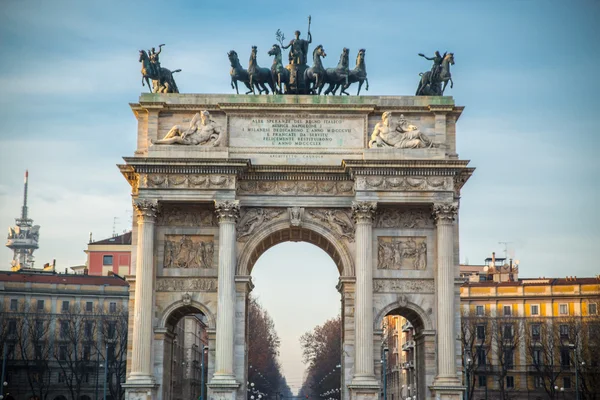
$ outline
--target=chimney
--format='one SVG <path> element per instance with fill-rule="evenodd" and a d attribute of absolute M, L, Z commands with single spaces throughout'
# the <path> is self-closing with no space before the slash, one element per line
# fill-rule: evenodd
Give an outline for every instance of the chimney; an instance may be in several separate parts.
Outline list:
<path fill-rule="evenodd" d="M 87 276 L 89 271 L 88 272 L 88 268 L 86 268 L 83 270 L 83 274 Z"/>

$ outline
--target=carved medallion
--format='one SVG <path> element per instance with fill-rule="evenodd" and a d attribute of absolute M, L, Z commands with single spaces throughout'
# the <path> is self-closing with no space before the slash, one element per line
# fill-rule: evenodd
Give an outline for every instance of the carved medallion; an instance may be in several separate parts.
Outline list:
<path fill-rule="evenodd" d="M 383 292 L 412 293 L 434 293 L 434 280 L 412 279 L 373 279 L 373 291 L 379 293 Z"/>
<path fill-rule="evenodd" d="M 169 278 L 163 277 L 161 278 L 157 278 L 156 285 L 156 291 L 206 291 L 213 292 L 217 290 L 217 278 Z"/>
<path fill-rule="evenodd" d="M 354 242 L 354 222 L 353 222 L 350 210 L 344 209 L 308 209 L 306 214 L 308 218 L 316 220 L 325 223 L 339 239 L 344 238 L 350 242 Z"/>
<path fill-rule="evenodd" d="M 237 241 L 244 241 L 248 239 L 250 235 L 254 233 L 259 227 L 283 214 L 286 209 L 270 208 L 243 208 L 241 217 L 237 227 Z"/>
<path fill-rule="evenodd" d="M 166 235 L 164 249 L 164 268 L 212 268 L 214 257 L 214 241 L 212 236 L 188 235 Z"/>
<path fill-rule="evenodd" d="M 425 237 L 378 237 L 378 269 L 386 269 L 393 270 L 406 269 L 425 270 L 427 266 L 427 246 Z"/>

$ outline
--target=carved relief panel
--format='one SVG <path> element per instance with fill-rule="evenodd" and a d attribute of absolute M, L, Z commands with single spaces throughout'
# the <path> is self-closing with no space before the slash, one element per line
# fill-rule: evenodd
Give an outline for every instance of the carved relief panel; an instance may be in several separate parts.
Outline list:
<path fill-rule="evenodd" d="M 427 248 L 426 237 L 378 237 L 377 262 L 377 269 L 399 270 L 402 269 L 425 270 L 427 266 Z"/>
<path fill-rule="evenodd" d="M 165 204 L 162 209 L 157 221 L 157 225 L 166 226 L 197 227 L 217 227 L 215 212 L 206 207 L 190 205 Z"/>
<path fill-rule="evenodd" d="M 376 214 L 374 224 L 374 228 L 393 228 L 416 229 L 433 228 L 433 221 L 431 217 L 431 211 L 423 208 L 396 209 L 392 208 L 379 208 Z"/>
<path fill-rule="evenodd" d="M 189 235 L 166 235 L 164 243 L 164 268 L 213 268 L 214 261 L 214 241 L 213 236 Z"/>

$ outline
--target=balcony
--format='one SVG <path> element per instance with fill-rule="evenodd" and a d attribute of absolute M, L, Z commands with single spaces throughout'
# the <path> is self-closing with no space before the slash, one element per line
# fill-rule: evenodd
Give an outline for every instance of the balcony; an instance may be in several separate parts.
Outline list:
<path fill-rule="evenodd" d="M 415 341 L 413 340 L 408 340 L 402 345 L 402 349 L 403 351 L 407 351 L 413 349 L 414 349 L 415 345 Z"/>
<path fill-rule="evenodd" d="M 412 324 L 411 323 L 407 321 L 406 323 L 402 325 L 402 332 L 410 332 L 413 328 Z"/>
<path fill-rule="evenodd" d="M 408 370 L 410 369 L 414 369 L 414 363 L 413 361 L 409 361 L 402 364 L 402 369 Z"/>

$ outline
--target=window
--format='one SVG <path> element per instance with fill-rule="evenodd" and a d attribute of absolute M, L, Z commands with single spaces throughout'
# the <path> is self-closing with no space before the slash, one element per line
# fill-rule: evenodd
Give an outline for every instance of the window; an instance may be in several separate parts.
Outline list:
<path fill-rule="evenodd" d="M 588 306 L 588 314 L 591 315 L 596 315 L 597 313 L 597 304 L 595 303 L 589 303 Z"/>
<path fill-rule="evenodd" d="M 568 309 L 568 304 L 560 304 L 559 307 L 559 314 L 562 315 L 567 315 L 569 314 Z"/>
<path fill-rule="evenodd" d="M 85 383 L 89 383 L 89 373 L 85 373 L 82 377 L 82 381 Z"/>
<path fill-rule="evenodd" d="M 17 311 L 18 305 L 18 299 L 11 299 L 10 302 L 10 310 L 13 311 Z"/>
<path fill-rule="evenodd" d="M 476 308 L 476 315 L 479 316 L 484 316 L 484 306 L 482 305 L 477 305 Z"/>
<path fill-rule="evenodd" d="M 93 302 L 88 301 L 87 303 L 86 301 L 86 309 L 85 307 L 86 312 L 92 312 L 93 310 Z"/>
<path fill-rule="evenodd" d="M 116 313 L 116 303 L 114 302 L 110 302 L 109 307 L 109 312 L 112 313 Z"/>
<path fill-rule="evenodd" d="M 538 316 L 539 314 L 539 305 L 531 305 L 530 311 L 531 309 L 531 315 L 534 316 Z"/>
<path fill-rule="evenodd" d="M 509 340 L 513 338 L 513 325 L 511 324 L 507 324 L 503 326 L 503 337 L 505 340 Z"/>
<path fill-rule="evenodd" d="M 13 360 L 15 356 L 15 344 L 13 343 L 11 343 L 7 345 L 7 359 Z"/>
<path fill-rule="evenodd" d="M 486 365 L 486 352 L 484 348 L 482 347 L 478 347 L 476 351 L 476 353 L 477 361 L 479 366 L 483 366 Z"/>
<path fill-rule="evenodd" d="M 60 330 L 59 334 L 62 339 L 66 338 L 69 329 L 69 325 L 68 321 L 61 321 L 60 324 Z"/>
<path fill-rule="evenodd" d="M 36 344 L 34 348 L 34 358 L 37 360 L 41 360 L 43 357 L 43 348 L 41 344 Z"/>
<path fill-rule="evenodd" d="M 84 335 L 85 339 L 92 339 L 93 333 L 93 322 L 91 321 L 85 321 L 84 330 Z"/>
<path fill-rule="evenodd" d="M 114 321 L 110 321 L 108 322 L 107 331 L 107 338 L 109 339 L 113 339 L 115 338 L 116 330 L 116 322 Z"/>
<path fill-rule="evenodd" d="M 532 356 L 532 361 L 535 366 L 541 366 L 543 358 L 542 357 L 542 351 L 541 349 L 537 349 L 533 351 Z"/>
<path fill-rule="evenodd" d="M 69 310 L 69 301 L 62 301 L 62 305 L 61 310 L 63 312 L 68 312 Z"/>
<path fill-rule="evenodd" d="M 485 325 L 477 325 L 476 330 L 477 339 L 482 340 L 486 339 L 485 338 Z"/>
<path fill-rule="evenodd" d="M 35 339 L 42 339 L 45 333 L 45 325 L 44 320 L 38 319 L 36 320 L 35 321 Z"/>
<path fill-rule="evenodd" d="M 506 387 L 509 388 L 514 388 L 514 377 L 512 376 L 507 376 L 506 379 Z"/>
<path fill-rule="evenodd" d="M 504 352 L 504 364 L 507 369 L 513 369 L 514 367 L 514 353 L 512 349 L 505 349 Z"/>
<path fill-rule="evenodd" d="M 44 300 L 37 300 L 37 310 L 40 311 L 44 311 Z"/>
<path fill-rule="evenodd" d="M 564 377 L 563 380 L 563 387 L 566 389 L 570 389 L 571 387 L 571 378 L 569 377 Z"/>
<path fill-rule="evenodd" d="M 505 305 L 503 308 L 503 315 L 506 316 L 511 316 L 512 314 L 512 307 L 509 305 Z"/>
<path fill-rule="evenodd" d="M 83 349 L 83 358 L 85 361 L 89 361 L 90 359 L 91 350 L 91 346 L 89 345 L 85 345 Z"/>
<path fill-rule="evenodd" d="M 487 380 L 485 375 L 478 375 L 478 386 L 481 387 L 486 387 L 487 385 Z"/>
<path fill-rule="evenodd" d="M 14 319 L 10 319 L 8 322 L 8 329 L 7 334 L 13 336 L 11 335 L 16 335 L 17 331 L 17 321 Z"/>
<path fill-rule="evenodd" d="M 564 339 L 569 337 L 569 326 L 567 325 L 560 325 L 559 328 L 560 337 Z"/>
<path fill-rule="evenodd" d="M 114 362 L 115 358 L 115 346 L 113 345 L 109 345 L 107 348 L 107 356 L 108 362 Z"/>
<path fill-rule="evenodd" d="M 112 266 L 113 264 L 113 256 L 111 255 L 104 255 L 103 258 L 103 265 L 106 266 Z"/>
<path fill-rule="evenodd" d="M 570 365 L 570 350 L 567 348 L 562 348 L 560 352 L 560 362 L 562 367 L 569 367 Z"/>
<path fill-rule="evenodd" d="M 63 361 L 67 359 L 67 347 L 66 345 L 62 345 L 60 346 L 59 347 L 59 360 Z"/>
<path fill-rule="evenodd" d="M 58 375 L 58 382 L 60 383 L 64 383 L 66 381 L 66 377 L 64 373 L 63 372 L 59 372 Z"/>
<path fill-rule="evenodd" d="M 531 331 L 532 339 L 537 340 L 539 340 L 541 335 L 541 326 L 538 324 L 533 324 L 531 327 Z"/>
<path fill-rule="evenodd" d="M 535 376 L 534 379 L 534 384 L 535 388 L 542 388 L 544 384 L 542 376 Z"/>

